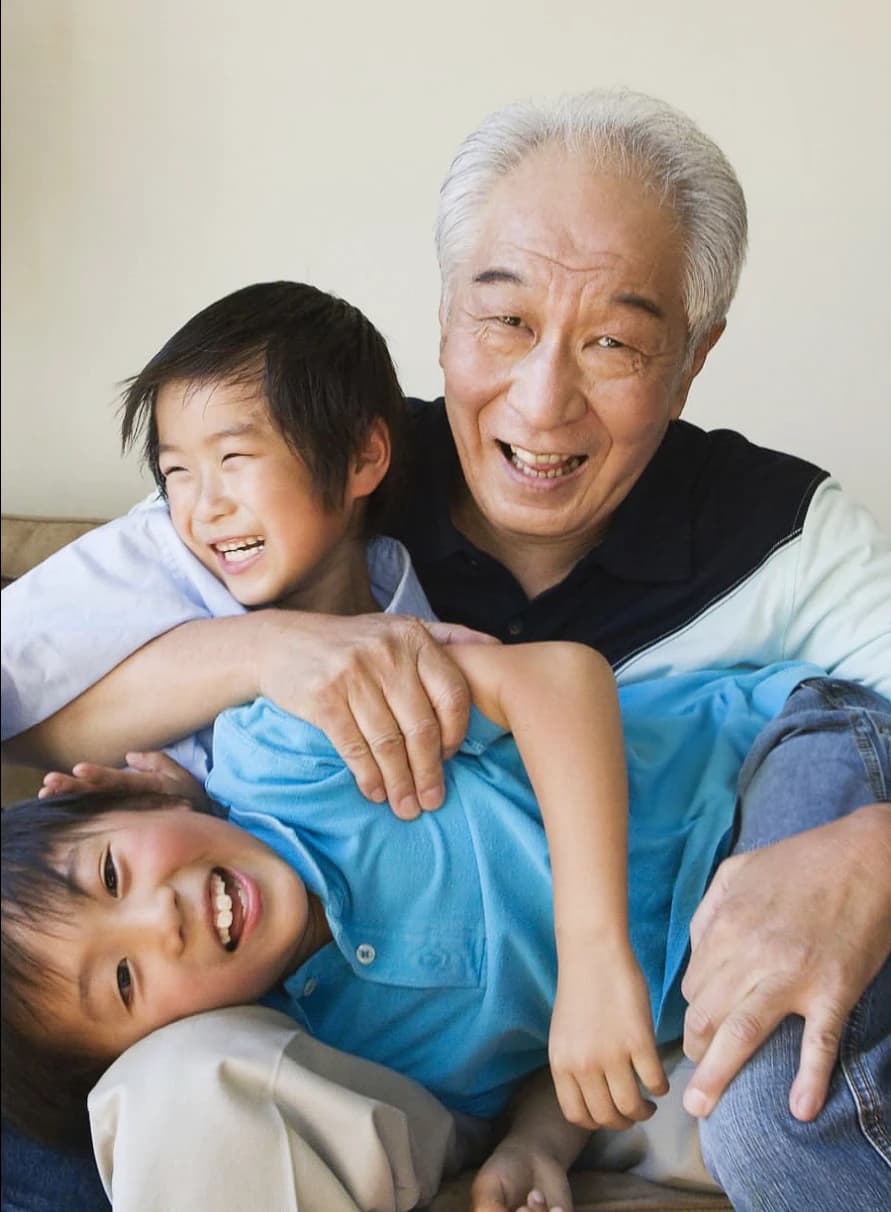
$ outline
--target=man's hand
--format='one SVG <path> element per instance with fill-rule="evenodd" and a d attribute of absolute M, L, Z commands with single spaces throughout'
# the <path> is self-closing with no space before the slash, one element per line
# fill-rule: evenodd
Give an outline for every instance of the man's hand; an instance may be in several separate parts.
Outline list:
<path fill-rule="evenodd" d="M 656 1105 L 641 1094 L 637 1077 L 653 1095 L 666 1094 L 668 1084 L 655 1042 L 647 986 L 629 945 L 625 943 L 617 947 L 586 947 L 569 963 L 563 950 L 549 1041 L 550 1064 L 557 1096 L 564 1116 L 572 1123 L 588 1129 L 600 1128 L 625 1129 L 652 1116 Z"/>
<path fill-rule="evenodd" d="M 42 799 L 64 794 L 99 792 L 117 792 L 124 795 L 143 793 L 158 793 L 182 796 L 197 804 L 208 804 L 202 784 L 186 769 L 161 751 L 142 753 L 131 752 L 125 755 L 129 768 L 125 770 L 86 762 L 77 763 L 70 774 L 52 771 L 45 776 L 38 797 Z"/>
<path fill-rule="evenodd" d="M 792 1115 L 803 1121 L 814 1120 L 824 1103 L 846 1017 L 891 952 L 891 805 L 877 804 L 760 850 L 733 857 L 721 865 L 691 924 L 692 957 L 681 988 L 688 1003 L 683 1050 L 697 1065 L 683 1101 L 691 1115 L 709 1115 L 732 1078 L 788 1014 L 799 1014 L 805 1021 L 799 1068 L 788 1098 Z"/>
<path fill-rule="evenodd" d="M 461 643 L 498 643 L 493 638 L 465 628 L 384 614 L 320 620 L 317 643 L 306 644 L 307 629 L 318 616 L 299 615 L 295 624 L 300 630 L 302 649 L 299 662 L 292 665 L 287 659 L 291 622 L 287 612 L 266 612 L 270 636 L 261 648 L 258 691 L 283 708 L 321 728 L 352 772 L 363 795 L 376 802 L 388 801 L 396 815 L 406 820 L 441 806 L 444 796 L 443 760 L 451 756 L 462 742 L 468 723 L 470 696 L 466 680 L 442 645 Z"/>

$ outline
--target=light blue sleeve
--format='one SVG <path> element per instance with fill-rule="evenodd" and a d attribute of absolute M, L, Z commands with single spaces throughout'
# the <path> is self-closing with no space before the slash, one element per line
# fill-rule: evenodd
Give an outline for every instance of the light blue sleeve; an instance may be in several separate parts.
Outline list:
<path fill-rule="evenodd" d="M 190 620 L 240 614 L 244 609 L 182 543 L 173 529 L 165 503 L 156 500 L 79 538 L 9 586 L 2 594 L 2 735 L 4 740 L 42 721 L 74 699 L 146 642 Z"/>

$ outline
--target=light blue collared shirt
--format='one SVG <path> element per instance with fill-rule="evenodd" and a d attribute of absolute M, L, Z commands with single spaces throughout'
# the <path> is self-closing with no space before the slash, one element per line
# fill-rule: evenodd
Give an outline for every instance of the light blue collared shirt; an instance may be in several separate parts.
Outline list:
<path fill-rule="evenodd" d="M 154 493 L 126 515 L 85 534 L 10 585 L 2 593 L 2 734 L 3 741 L 47 718 L 72 701 L 144 644 L 186 621 L 243 614 L 245 609 L 216 577 L 188 550 L 173 528 L 166 502 Z M 413 571 L 406 549 L 394 539 L 376 538 L 368 543 L 368 562 L 372 592 L 382 611 L 431 619 L 436 618 Z M 167 752 L 201 780 L 207 775 L 212 730 L 206 729 L 167 748 Z"/>
<path fill-rule="evenodd" d="M 513 739 L 474 709 L 461 751 L 446 766 L 446 802 L 440 810 L 407 823 L 362 796 L 346 766 L 321 732 L 263 700 L 219 715 L 208 793 L 230 810 L 230 820 L 264 840 L 290 864 L 324 905 L 334 940 L 303 964 L 267 1002 L 301 1022 L 319 1040 L 415 1077 L 454 1110 L 487 1117 L 499 1112 L 523 1075 L 547 1064 L 547 1041 L 556 983 L 551 876 L 546 838 L 539 810 Z M 737 776 L 754 738 L 801 680 L 822 672 L 813 666 L 791 663 L 754 671 L 705 671 L 619 688 L 629 774 L 629 902 L 631 939 L 648 983 L 658 1040 L 663 1043 L 681 1037 L 684 1007 L 679 987 L 688 951 L 690 921 L 716 865 L 728 853 L 734 821 Z M 609 972 L 590 972 L 592 998 L 610 980 Z"/>

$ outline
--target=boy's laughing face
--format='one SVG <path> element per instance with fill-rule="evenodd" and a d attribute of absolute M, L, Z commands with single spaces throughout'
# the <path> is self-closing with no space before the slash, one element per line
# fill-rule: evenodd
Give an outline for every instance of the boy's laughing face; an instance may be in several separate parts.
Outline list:
<path fill-rule="evenodd" d="M 307 609 L 326 609 L 343 559 L 343 541 L 351 531 L 353 516 L 352 478 L 342 507 L 331 509 L 324 506 L 307 466 L 272 423 L 259 379 L 207 382 L 174 381 L 160 388 L 154 409 L 159 441 L 159 467 L 164 479 L 172 521 L 181 540 L 241 604 L 250 607 L 277 603 Z"/>
<path fill-rule="evenodd" d="M 35 933 L 30 950 L 47 971 L 47 991 L 39 1017 L 53 1033 L 103 1056 L 113 1057 L 156 1028 L 196 1012 L 256 1000 L 327 940 L 327 925 L 319 905 L 290 866 L 258 839 L 226 821 L 190 811 L 186 803 L 168 808 L 103 813 L 82 834 L 59 844 L 57 867 L 83 894 L 70 897 L 63 915 L 49 917 L 45 932 Z"/>

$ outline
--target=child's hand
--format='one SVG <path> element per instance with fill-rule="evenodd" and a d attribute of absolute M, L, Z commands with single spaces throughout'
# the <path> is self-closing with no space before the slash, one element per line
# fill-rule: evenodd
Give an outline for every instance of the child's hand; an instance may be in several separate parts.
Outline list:
<path fill-rule="evenodd" d="M 75 765 L 70 775 L 60 772 L 50 772 L 44 778 L 38 798 L 48 798 L 56 795 L 95 792 L 117 792 L 123 794 L 134 794 L 144 792 L 178 795 L 200 804 L 208 804 L 203 787 L 186 769 L 162 752 L 152 751 L 144 753 L 131 752 L 125 756 L 130 769 L 120 769 L 84 762 Z"/>
<path fill-rule="evenodd" d="M 477 1172 L 471 1191 L 471 1212 L 542 1212 L 572 1212 L 572 1201 L 566 1167 L 537 1140 L 508 1134 Z"/>
<path fill-rule="evenodd" d="M 601 1127 L 624 1129 L 652 1115 L 655 1105 L 641 1094 L 637 1078 L 652 1095 L 666 1094 L 669 1085 L 655 1043 L 647 986 L 628 943 L 611 946 L 579 946 L 577 953 L 562 948 L 556 1001 L 552 1017 L 549 1042 L 550 1065 L 561 1109 L 569 1121 L 590 1129 Z"/>

